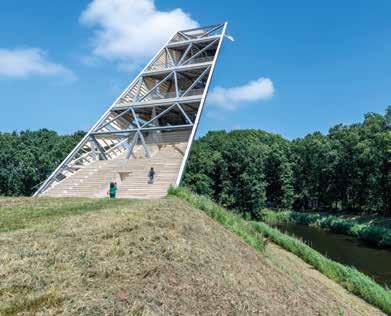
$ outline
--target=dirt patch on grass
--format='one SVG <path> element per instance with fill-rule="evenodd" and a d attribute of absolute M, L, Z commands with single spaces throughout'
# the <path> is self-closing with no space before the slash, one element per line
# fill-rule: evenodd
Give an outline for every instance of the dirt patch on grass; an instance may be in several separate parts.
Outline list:
<path fill-rule="evenodd" d="M 95 212 L 90 212 L 67 217 L 58 222 L 51 223 L 51 230 L 44 224 L 14 231 L 0 233 L 0 314 L 18 313 L 47 315 L 60 313 L 69 314 L 96 315 L 110 314 L 114 315 L 131 314 L 147 315 L 164 314 L 181 315 L 198 314 L 231 315 L 254 314 L 287 315 L 379 315 L 382 313 L 346 291 L 313 269 L 295 256 L 269 243 L 264 253 L 258 252 L 208 217 L 188 204 L 173 197 L 162 200 L 124 203 Z"/>

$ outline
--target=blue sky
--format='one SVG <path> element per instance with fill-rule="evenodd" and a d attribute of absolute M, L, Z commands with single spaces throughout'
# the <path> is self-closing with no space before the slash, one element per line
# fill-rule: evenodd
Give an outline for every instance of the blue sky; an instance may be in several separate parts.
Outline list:
<path fill-rule="evenodd" d="M 273 84 L 274 95 L 256 97 L 251 101 L 239 102 L 233 107 L 214 104 L 215 97 L 206 102 L 205 114 L 202 119 L 199 134 L 216 129 L 257 128 L 281 134 L 289 138 L 297 138 L 314 131 L 327 132 L 328 128 L 338 123 L 348 124 L 362 120 L 363 114 L 369 112 L 383 113 L 387 105 L 391 104 L 391 2 L 387 0 L 369 1 L 240 1 L 203 1 L 156 0 L 153 5 L 152 0 L 106 0 L 104 10 L 93 11 L 91 5 L 102 0 L 61 1 L 57 0 L 3 0 L 0 6 L 0 131 L 47 128 L 63 133 L 70 133 L 80 129 L 88 129 L 121 92 L 149 59 L 154 49 L 150 43 L 142 42 L 144 51 L 131 50 L 137 45 L 138 37 L 127 38 L 117 32 L 140 28 L 141 33 L 144 19 L 164 16 L 164 24 L 171 24 L 163 32 L 178 25 L 195 23 L 206 25 L 227 20 L 229 33 L 235 38 L 235 42 L 225 41 L 211 86 L 213 92 L 218 87 L 226 92 L 238 87 L 245 87 L 265 77 Z M 145 8 L 134 8 L 135 3 L 148 6 L 153 12 L 138 21 L 138 13 Z M 127 8 L 129 12 L 120 14 L 120 26 L 116 25 L 117 20 L 113 13 L 119 8 Z M 150 30 L 147 38 L 161 38 L 163 34 L 152 34 Z M 103 40 L 96 32 L 105 31 Z"/>

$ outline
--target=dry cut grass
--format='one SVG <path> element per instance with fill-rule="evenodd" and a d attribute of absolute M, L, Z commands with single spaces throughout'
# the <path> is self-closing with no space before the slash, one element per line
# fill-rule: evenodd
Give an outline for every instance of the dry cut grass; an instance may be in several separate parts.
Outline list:
<path fill-rule="evenodd" d="M 173 197 L 161 200 L 145 201 L 66 199 L 0 199 L 0 220 L 2 227 L 0 234 L 0 315 L 52 315 L 56 314 L 75 315 L 203 315 L 207 314 L 228 315 L 258 314 L 281 315 L 382 315 L 380 311 L 352 295 L 311 268 L 295 256 L 273 245 L 255 250 L 250 244 L 256 241 L 256 235 L 245 233 L 246 226 L 234 223 L 229 216 L 223 216 L 226 228 L 186 202 Z M 236 236 L 239 232 L 246 242 Z"/>

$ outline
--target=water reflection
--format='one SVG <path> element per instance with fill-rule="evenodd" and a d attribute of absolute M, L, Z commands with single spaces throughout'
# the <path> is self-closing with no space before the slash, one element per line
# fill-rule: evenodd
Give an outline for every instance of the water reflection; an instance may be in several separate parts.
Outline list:
<path fill-rule="evenodd" d="M 373 248 L 355 238 L 344 235 L 327 232 L 310 226 L 294 224 L 281 224 L 276 226 L 282 231 L 295 236 L 303 240 L 316 250 L 334 260 L 349 266 L 353 266 L 362 272 L 374 278 L 378 283 L 391 287 L 391 251 L 383 249 L 379 249 Z"/>

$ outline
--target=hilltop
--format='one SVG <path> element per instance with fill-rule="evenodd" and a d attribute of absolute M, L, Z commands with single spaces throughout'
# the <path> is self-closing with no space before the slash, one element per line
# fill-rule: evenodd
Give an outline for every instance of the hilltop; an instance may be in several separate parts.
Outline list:
<path fill-rule="evenodd" d="M 2 198 L 0 202 L 0 315 L 9 315 L 21 313 L 46 315 L 62 313 L 67 314 L 99 315 L 108 314 L 118 315 L 125 314 L 149 315 L 162 314 L 244 314 L 301 315 L 327 314 L 334 315 L 383 315 L 380 311 L 353 295 L 312 268 L 294 255 L 269 242 L 264 252 L 257 251 L 202 212 L 174 196 L 160 200 L 118 200 Z"/>

